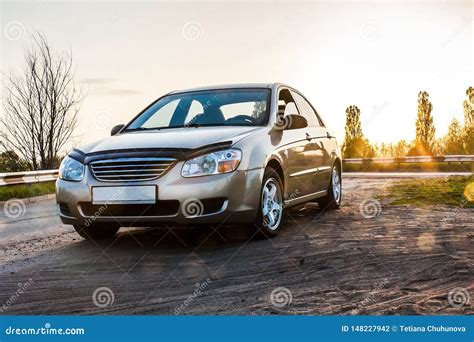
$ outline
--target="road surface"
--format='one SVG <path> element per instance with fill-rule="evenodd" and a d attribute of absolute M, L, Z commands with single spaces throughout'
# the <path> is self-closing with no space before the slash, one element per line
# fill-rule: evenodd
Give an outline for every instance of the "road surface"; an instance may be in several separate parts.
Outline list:
<path fill-rule="evenodd" d="M 400 181 L 395 178 L 367 177 L 347 177 L 343 184 L 344 194 L 343 206 L 340 210 L 323 212 L 314 204 L 289 212 L 282 233 L 274 239 L 257 239 L 238 226 L 201 229 L 137 229 L 121 230 L 117 238 L 97 244 L 83 240 L 69 226 L 60 224 L 53 199 L 26 204 L 18 218 L 7 217 L 3 211 L 0 217 L 0 314 L 199 314 L 238 315 L 301 314 L 305 315 L 364 314 L 473 314 L 472 297 L 470 303 L 463 299 L 474 296 L 473 248 L 474 234 L 473 210 L 460 207 L 432 206 L 423 208 L 390 205 L 388 199 L 377 202 L 375 198 L 388 183 Z"/>

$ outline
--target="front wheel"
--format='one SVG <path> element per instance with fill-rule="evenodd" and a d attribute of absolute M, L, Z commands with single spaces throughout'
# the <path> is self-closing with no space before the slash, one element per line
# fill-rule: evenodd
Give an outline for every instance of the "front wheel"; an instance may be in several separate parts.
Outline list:
<path fill-rule="evenodd" d="M 341 174 L 339 167 L 336 165 L 334 165 L 331 172 L 331 180 L 328 187 L 327 192 L 325 196 L 318 199 L 317 201 L 320 208 L 324 210 L 327 209 L 338 209 L 340 206 L 342 197 Z"/>
<path fill-rule="evenodd" d="M 270 168 L 265 171 L 262 185 L 259 209 L 255 223 L 255 226 L 260 234 L 265 237 L 273 237 L 278 234 L 282 224 L 284 211 L 283 192 L 283 185 L 279 175 L 274 169 Z"/>
<path fill-rule="evenodd" d="M 103 225 L 93 224 L 88 226 L 84 225 L 74 225 L 74 228 L 79 235 L 84 238 L 90 240 L 95 241 L 110 238 L 116 234 L 120 227 L 113 225 Z"/>

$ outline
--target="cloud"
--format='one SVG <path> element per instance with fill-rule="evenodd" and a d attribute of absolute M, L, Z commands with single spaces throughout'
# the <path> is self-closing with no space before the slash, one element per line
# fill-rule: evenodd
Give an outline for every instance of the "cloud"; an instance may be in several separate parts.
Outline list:
<path fill-rule="evenodd" d="M 109 78 L 83 78 L 85 79 L 80 79 L 79 82 L 81 84 L 96 85 L 100 85 L 109 84 L 115 82 L 115 79 Z"/>
<path fill-rule="evenodd" d="M 117 80 L 112 78 L 84 78 L 80 80 L 79 79 L 79 83 L 85 85 L 89 88 L 89 95 L 114 96 L 129 95 L 134 95 L 139 94 L 142 92 L 134 89 L 121 88 L 118 86 L 114 86 L 114 83 L 117 83 Z"/>
<path fill-rule="evenodd" d="M 137 90 L 131 89 L 126 89 L 107 87 L 98 87 L 96 88 L 95 88 L 90 91 L 90 95 L 114 96 L 119 95 L 134 95 L 142 93 L 142 92 Z"/>

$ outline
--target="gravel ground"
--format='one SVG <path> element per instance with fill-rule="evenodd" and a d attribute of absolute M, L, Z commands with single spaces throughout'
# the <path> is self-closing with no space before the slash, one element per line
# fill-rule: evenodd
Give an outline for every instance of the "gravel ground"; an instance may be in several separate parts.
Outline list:
<path fill-rule="evenodd" d="M 23 215 L 17 218 L 0 216 L 0 313 L 6 314 L 195 314 L 244 315 L 297 314 L 307 315 L 394 314 L 400 315 L 423 314 L 474 314 L 472 300 L 467 302 L 469 295 L 474 296 L 473 246 L 474 234 L 473 209 L 441 206 L 419 207 L 390 205 L 388 200 L 379 202 L 374 199 L 389 183 L 399 180 L 360 176 L 347 178 L 344 183 L 344 200 L 341 210 L 322 212 L 315 203 L 287 213 L 285 225 L 279 236 L 271 240 L 254 238 L 240 227 L 233 226 L 202 229 L 122 229 L 116 239 L 97 244 L 83 240 L 68 226 L 62 225 L 57 217 L 54 200 L 26 204 Z"/>

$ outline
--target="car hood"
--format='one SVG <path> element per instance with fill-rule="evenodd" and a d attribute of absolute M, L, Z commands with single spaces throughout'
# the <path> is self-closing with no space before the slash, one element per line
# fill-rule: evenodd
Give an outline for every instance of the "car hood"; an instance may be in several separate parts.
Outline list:
<path fill-rule="evenodd" d="M 82 152 L 86 154 L 112 150 L 114 151 L 136 149 L 163 148 L 197 149 L 204 146 L 218 143 L 231 141 L 233 145 L 238 141 L 260 130 L 264 129 L 264 127 L 240 127 L 195 127 L 131 132 L 112 136 L 78 148 Z"/>

